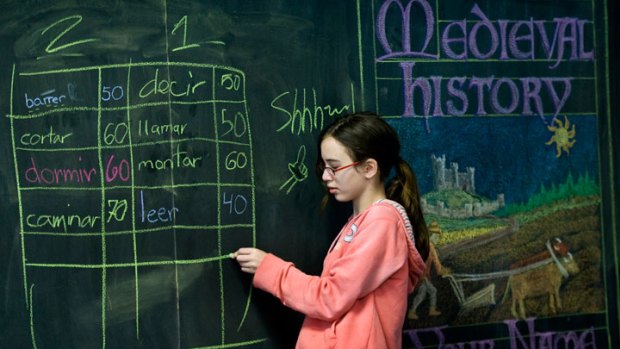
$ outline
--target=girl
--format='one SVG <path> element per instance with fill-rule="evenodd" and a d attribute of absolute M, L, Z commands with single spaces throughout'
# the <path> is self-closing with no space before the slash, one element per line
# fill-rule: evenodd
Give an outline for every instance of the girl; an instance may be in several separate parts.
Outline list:
<path fill-rule="evenodd" d="M 375 114 L 357 113 L 337 119 L 321 133 L 318 142 L 317 172 L 330 194 L 338 201 L 352 201 L 353 213 L 333 243 L 325 259 L 321 276 L 311 276 L 303 273 L 291 263 L 256 248 L 241 248 L 233 254 L 244 272 L 254 273 L 253 285 L 274 295 L 285 305 L 306 315 L 295 348 L 302 349 L 341 348 L 346 349 L 401 348 L 402 328 L 407 307 L 407 298 L 420 278 L 428 252 L 428 232 L 422 215 L 416 179 L 410 167 L 400 156 L 400 142 L 394 129 Z M 395 176 L 386 186 L 384 182 L 391 169 L 395 169 Z"/>

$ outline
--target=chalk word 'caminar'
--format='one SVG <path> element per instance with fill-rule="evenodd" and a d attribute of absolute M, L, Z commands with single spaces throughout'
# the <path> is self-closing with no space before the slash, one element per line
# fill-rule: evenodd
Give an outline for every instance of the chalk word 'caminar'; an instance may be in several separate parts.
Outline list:
<path fill-rule="evenodd" d="M 40 215 L 34 214 L 30 214 L 26 216 L 26 225 L 31 228 L 44 228 L 48 227 L 54 229 L 61 228 L 63 232 L 67 232 L 69 227 L 88 228 L 93 228 L 102 217 L 89 215 L 83 216 L 75 214 L 73 215 L 58 215 L 44 214 Z"/>

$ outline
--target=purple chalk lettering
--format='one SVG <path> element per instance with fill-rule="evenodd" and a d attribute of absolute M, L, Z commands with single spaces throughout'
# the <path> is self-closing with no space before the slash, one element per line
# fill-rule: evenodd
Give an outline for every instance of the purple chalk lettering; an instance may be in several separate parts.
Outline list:
<path fill-rule="evenodd" d="M 529 318 L 526 320 L 529 334 L 529 346 L 520 332 L 516 325 L 519 320 L 512 319 L 508 320 L 504 320 L 504 322 L 508 327 L 510 342 L 510 348 L 516 349 L 520 347 L 517 344 L 517 339 L 523 348 L 528 349 L 536 349 L 536 340 L 534 322 L 534 318 Z"/>
<path fill-rule="evenodd" d="M 528 332 L 525 336 L 529 338 L 529 342 L 525 340 L 524 335 L 519 330 L 516 325 L 519 320 L 505 320 L 504 322 L 508 327 L 511 349 L 544 349 L 561 349 L 565 348 L 578 349 L 587 349 L 589 348 L 596 349 L 596 345 L 593 327 L 579 334 L 574 331 L 568 331 L 563 333 L 553 332 L 536 332 L 534 322 L 535 318 L 530 318 L 526 319 Z"/>
<path fill-rule="evenodd" d="M 444 116 L 443 112 L 441 108 L 441 95 L 442 97 L 441 89 L 441 85 L 442 77 L 440 76 L 431 76 L 431 81 L 433 82 L 434 92 L 435 90 L 434 97 L 434 101 L 433 116 Z"/>
<path fill-rule="evenodd" d="M 422 329 L 417 329 L 405 330 L 404 334 L 408 336 L 412 344 L 414 349 L 422 349 L 426 347 L 433 347 L 439 349 L 463 349 L 467 348 L 476 349 L 493 349 L 495 345 L 495 341 L 491 339 L 474 340 L 469 342 L 447 343 L 445 336 L 442 330 L 448 326 L 441 326 L 443 327 L 438 327 Z M 434 333 L 437 339 L 430 339 L 428 343 L 423 344 L 419 334 L 424 334 L 427 333 Z M 429 335 L 424 335 L 423 337 L 428 339 Z"/>
<path fill-rule="evenodd" d="M 544 52 L 545 58 L 550 59 L 553 54 L 557 40 L 558 32 L 558 26 L 555 27 L 555 31 L 550 42 L 544 25 L 544 21 L 539 20 L 533 22 L 538 30 L 542 46 Z"/>
<path fill-rule="evenodd" d="M 413 68 L 416 62 L 401 62 L 400 65 L 403 72 L 403 96 L 404 98 L 403 103 L 404 107 L 403 116 L 414 116 L 414 111 L 412 98 L 409 94 L 414 92 L 410 88 L 412 81 Z"/>
<path fill-rule="evenodd" d="M 451 77 L 448 82 L 448 94 L 461 100 L 462 105 L 462 109 L 458 109 L 454 106 L 454 102 L 452 100 L 448 100 L 446 103 L 449 116 L 450 115 L 464 115 L 467 110 L 468 106 L 468 99 L 466 93 L 461 89 L 466 81 L 466 77 Z M 458 83 L 459 85 L 457 88 L 454 83 Z"/>
<path fill-rule="evenodd" d="M 549 68 L 553 69 L 556 68 L 560 63 L 564 55 L 565 45 L 563 44 L 570 44 L 570 60 L 576 60 L 578 56 L 577 55 L 578 46 L 577 39 L 577 20 L 574 18 L 554 18 L 554 21 L 558 27 L 557 31 L 558 35 L 558 51 L 556 57 L 556 63 Z M 568 35 L 565 33 L 569 31 Z"/>
<path fill-rule="evenodd" d="M 585 52 L 585 48 L 584 47 L 585 43 L 584 32 L 584 25 L 589 22 L 585 20 L 578 20 L 578 26 L 580 42 L 579 49 L 579 58 L 582 60 L 593 60 L 594 58 L 594 51 L 592 50 L 588 52 Z"/>
<path fill-rule="evenodd" d="M 474 17 L 469 28 L 467 19 L 449 21 L 441 31 L 440 50 L 441 54 L 451 59 L 464 60 L 471 58 L 482 60 L 497 58 L 501 60 L 532 60 L 537 58 L 537 49 L 545 59 L 553 61 L 549 68 L 554 69 L 563 61 L 568 60 L 572 61 L 579 60 L 585 61 L 594 59 L 594 49 L 586 46 L 586 40 L 592 41 L 585 27 L 593 21 L 579 19 L 575 17 L 554 18 L 553 21 L 536 20 L 532 17 L 526 20 L 490 19 L 478 4 L 474 4 L 470 12 Z M 401 9 L 404 18 L 409 15 L 410 9 Z M 385 27 L 382 32 L 380 38 L 385 36 Z M 381 25 L 386 26 L 383 21 Z"/>
<path fill-rule="evenodd" d="M 437 338 L 438 346 L 439 348 L 443 347 L 445 342 L 445 338 L 442 330 L 448 326 L 442 326 L 440 327 L 429 328 L 417 329 L 413 329 L 404 331 L 404 334 L 408 336 L 412 343 L 415 349 L 424 349 L 425 347 L 422 342 L 417 333 L 423 334 L 422 333 L 430 332 L 435 334 Z"/>
<path fill-rule="evenodd" d="M 471 11 L 471 13 L 479 17 L 480 21 L 475 24 L 472 28 L 469 34 L 469 49 L 472 53 L 475 58 L 482 59 L 488 59 L 494 54 L 497 49 L 499 45 L 499 41 L 498 34 L 491 22 L 488 18 L 481 10 L 477 4 L 475 4 Z M 487 30 L 491 38 L 491 45 L 487 53 L 481 53 L 477 43 L 477 39 L 478 31 L 483 28 Z"/>
<path fill-rule="evenodd" d="M 434 26 L 435 22 L 433 10 L 427 0 L 410 0 L 404 8 L 399 0 L 385 0 L 381 6 L 377 15 L 377 38 L 386 54 L 378 58 L 377 61 L 381 61 L 385 59 L 396 57 L 416 57 L 437 58 L 437 56 L 426 52 L 428 46 L 434 34 Z M 402 51 L 398 52 L 394 52 L 387 37 L 386 30 L 386 19 L 389 9 L 393 4 L 400 10 L 401 18 L 401 43 Z M 423 11 L 426 24 L 424 42 L 420 51 L 413 51 L 411 45 L 411 30 L 410 26 L 411 20 L 411 13 L 413 5 L 416 5 Z"/>
<path fill-rule="evenodd" d="M 417 78 L 413 79 L 413 67 L 416 62 L 401 62 L 400 65 L 403 71 L 404 104 L 405 108 L 403 115 L 410 117 L 415 116 L 414 103 L 414 91 L 417 87 L 421 91 L 423 100 L 423 116 L 430 116 L 430 104 L 432 89 L 431 91 L 431 86 L 427 78 Z"/>
<path fill-rule="evenodd" d="M 518 59 L 534 59 L 534 49 L 535 45 L 534 40 L 534 26 L 533 19 L 529 21 L 519 21 L 511 28 L 508 39 L 511 55 Z M 519 42 L 529 43 L 529 51 L 522 51 L 519 47 Z M 522 26 L 527 30 L 525 34 L 517 36 L 517 34 Z"/>
<path fill-rule="evenodd" d="M 554 104 L 554 118 L 558 115 L 566 102 L 571 93 L 572 87 L 571 83 L 572 77 L 556 78 L 546 78 L 540 78 L 545 84 Z M 563 83 L 564 87 L 564 91 L 563 95 L 561 99 L 559 98 L 554 85 L 554 82 L 559 82 Z"/>
<path fill-rule="evenodd" d="M 596 343 L 594 329 L 595 328 L 591 327 L 589 329 L 583 332 L 580 336 L 580 341 L 583 349 L 587 349 L 590 348 L 595 349 L 597 348 Z"/>
<path fill-rule="evenodd" d="M 523 86 L 523 115 L 533 115 L 530 104 L 530 99 L 533 99 L 538 114 L 543 118 L 543 109 L 541 97 L 540 98 L 541 80 L 538 78 L 532 77 L 520 78 Z M 533 89 L 531 89 L 531 85 L 533 85 Z"/>
<path fill-rule="evenodd" d="M 515 82 L 508 78 L 499 78 L 492 87 L 491 92 L 491 104 L 493 108 L 496 113 L 505 114 L 510 114 L 517 108 L 519 100 L 518 88 Z M 506 108 L 500 104 L 499 91 L 502 85 L 506 85 L 510 92 L 510 103 Z"/>
<path fill-rule="evenodd" d="M 459 21 L 453 22 L 447 25 L 442 34 L 442 49 L 446 56 L 452 59 L 462 60 L 468 58 L 467 44 L 466 25 L 466 20 Z M 457 54 L 451 47 L 451 43 L 458 43 L 462 44 L 463 50 L 461 53 Z M 449 34 L 453 26 L 460 30 L 459 37 L 449 37 Z"/>
<path fill-rule="evenodd" d="M 487 78 L 473 77 L 470 81 L 469 88 L 476 88 L 477 92 L 477 96 L 478 108 L 475 115 L 487 115 L 486 111 L 484 107 L 484 97 L 485 91 L 484 93 L 485 86 L 488 90 L 491 87 L 494 77 L 492 76 Z"/>
<path fill-rule="evenodd" d="M 500 39 L 500 60 L 505 60 L 509 59 L 509 57 L 507 51 L 507 42 L 506 37 L 507 27 L 509 23 L 509 21 L 505 20 L 498 20 L 499 29 L 500 33 L 499 35 Z"/>
<path fill-rule="evenodd" d="M 552 342 L 551 348 L 582 348 L 581 342 L 579 336 L 575 332 L 571 331 L 563 334 L 556 334 L 556 338 Z M 559 345 L 562 341 L 564 345 Z"/>
<path fill-rule="evenodd" d="M 547 348 L 552 349 L 554 348 L 553 343 L 554 336 L 555 332 L 539 332 L 535 334 L 538 336 L 538 346 L 535 348 Z"/>

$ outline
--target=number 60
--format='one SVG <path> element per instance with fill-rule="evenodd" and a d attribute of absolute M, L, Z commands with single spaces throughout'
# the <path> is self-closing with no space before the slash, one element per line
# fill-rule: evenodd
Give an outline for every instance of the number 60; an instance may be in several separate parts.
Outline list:
<path fill-rule="evenodd" d="M 238 168 L 240 169 L 244 168 L 247 164 L 248 161 L 245 152 L 231 151 L 226 157 L 225 162 L 225 166 L 227 170 L 233 170 Z"/>

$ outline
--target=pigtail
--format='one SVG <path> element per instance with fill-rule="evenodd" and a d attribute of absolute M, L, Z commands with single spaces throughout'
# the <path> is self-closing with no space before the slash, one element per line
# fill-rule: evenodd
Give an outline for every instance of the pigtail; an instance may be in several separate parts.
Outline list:
<path fill-rule="evenodd" d="M 419 191 L 415 174 L 407 162 L 399 158 L 397 165 L 395 167 L 396 171 L 396 175 L 388 184 L 386 190 L 386 196 L 390 199 L 400 203 L 406 210 L 413 227 L 415 241 L 415 245 L 423 260 L 427 259 L 429 252 L 429 233 L 424 218 L 420 201 Z"/>

